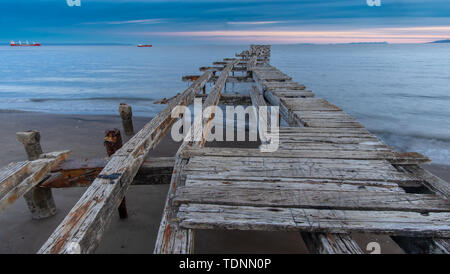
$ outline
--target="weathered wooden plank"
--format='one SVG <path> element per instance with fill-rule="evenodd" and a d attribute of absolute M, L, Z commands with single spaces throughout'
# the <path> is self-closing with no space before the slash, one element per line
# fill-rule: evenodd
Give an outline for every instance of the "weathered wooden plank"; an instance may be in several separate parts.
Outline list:
<path fill-rule="evenodd" d="M 219 101 L 219 105 L 251 105 L 251 100 L 250 96 L 242 94 L 236 94 L 238 93 L 232 94 L 227 93 L 225 94 L 221 94 Z M 201 95 L 197 97 L 201 97 L 205 99 L 206 99 L 207 95 Z"/>
<path fill-rule="evenodd" d="M 393 192 L 332 191 L 302 190 L 291 189 L 287 190 L 273 189 L 257 189 L 214 187 L 193 188 L 189 187 L 179 187 L 176 192 L 175 203 L 216 204 L 238 206 L 272 207 L 295 208 L 332 209 L 383 211 L 383 210 L 396 211 L 421 212 L 450 212 L 450 202 L 435 195 L 429 194 L 416 194 Z"/>
<path fill-rule="evenodd" d="M 378 192 L 404 192 L 404 190 L 394 183 L 382 182 L 378 182 L 374 185 L 372 181 L 366 184 L 363 182 L 357 182 L 353 181 L 349 183 L 340 181 L 325 181 L 303 180 L 284 178 L 282 180 L 263 178 L 250 178 L 253 180 L 246 180 L 246 178 L 225 179 L 217 178 L 203 178 L 190 175 L 187 177 L 185 185 L 189 187 L 197 187 L 201 188 L 206 187 L 226 187 L 230 189 L 239 189 L 243 188 L 258 189 L 268 189 L 272 190 L 276 189 L 281 190 L 304 190 L 327 191 L 358 191 L 365 192 L 369 191 Z"/>
<path fill-rule="evenodd" d="M 292 80 L 292 78 L 283 73 L 279 71 L 268 71 L 256 69 L 255 71 L 253 72 L 257 74 L 257 77 L 265 81 L 276 81 L 280 82 Z"/>
<path fill-rule="evenodd" d="M 204 159 L 193 157 L 185 168 L 185 171 L 189 174 L 197 173 L 210 174 L 215 174 L 219 176 L 237 176 L 241 175 L 252 176 L 279 177 L 301 178 L 322 179 L 343 179 L 373 181 L 373 180 L 395 182 L 417 182 L 417 178 L 400 172 L 392 168 L 388 162 L 385 166 L 380 160 L 379 164 L 369 162 L 373 160 L 343 160 L 321 159 L 312 159 L 304 160 L 296 159 L 294 163 L 288 158 L 280 158 L 276 159 L 272 158 L 247 158 L 239 157 L 235 159 L 232 157 L 217 157 L 221 160 L 208 157 Z M 313 161 L 322 161 L 320 162 L 311 162 Z"/>
<path fill-rule="evenodd" d="M 259 115 L 260 111 L 260 107 L 266 107 L 267 109 L 267 105 L 264 99 L 264 98 L 259 92 L 256 86 L 252 86 L 252 88 L 250 91 L 250 95 L 254 108 L 255 114 L 254 112 L 255 117 L 258 117 L 258 134 L 260 138 L 262 144 L 267 144 L 267 143 L 272 141 L 272 138 L 271 138 L 266 134 L 268 130 L 271 126 L 269 122 L 270 117 L 270 113 L 269 109 L 265 110 L 267 111 L 266 117 Z M 262 124 L 266 125 L 266 129 L 259 129 L 260 125 L 264 125 Z M 279 122 L 276 123 L 279 124 Z"/>
<path fill-rule="evenodd" d="M 281 177 L 279 178 L 296 178 L 334 180 L 343 180 L 348 179 L 348 180 L 371 181 L 380 181 L 395 182 L 403 185 L 412 183 L 414 184 L 418 183 L 417 179 L 405 176 L 392 172 L 370 172 L 369 170 L 359 171 L 343 170 L 338 168 L 320 169 L 317 168 L 310 172 L 305 168 L 291 170 L 287 168 L 285 169 L 272 168 L 269 170 L 263 168 L 239 169 L 237 168 L 229 170 L 214 170 L 214 167 L 203 168 L 201 167 L 192 167 L 188 166 L 185 170 L 187 174 L 201 173 L 210 175 L 213 174 L 226 178 L 236 176 L 244 176 L 244 174 L 248 176 Z"/>
<path fill-rule="evenodd" d="M 256 56 L 252 56 L 248 62 L 247 65 L 247 71 L 251 71 L 255 68 L 253 67 L 256 67 L 257 62 L 257 58 Z"/>
<path fill-rule="evenodd" d="M 215 114 L 215 109 L 218 104 L 223 89 L 225 85 L 227 79 L 231 70 L 239 61 L 235 60 L 227 65 L 225 69 L 221 73 L 219 78 L 203 104 L 203 110 L 211 109 L 211 113 L 207 117 L 203 117 L 202 127 L 194 127 L 194 130 L 198 129 L 202 130 L 203 137 L 201 143 L 202 147 L 206 141 L 207 135 L 209 135 L 213 122 Z M 198 136 L 197 133 L 194 132 L 194 136 Z M 205 116 L 205 112 L 204 113 Z"/>
<path fill-rule="evenodd" d="M 364 127 L 359 123 L 357 122 L 345 121 L 336 121 L 320 119 L 300 119 L 303 123 L 305 127 L 309 127 L 330 128 L 360 128 Z"/>
<path fill-rule="evenodd" d="M 224 68 L 224 66 L 215 66 L 211 67 L 201 67 L 198 69 L 202 72 L 209 71 L 222 71 Z M 232 71 L 245 71 L 247 70 L 246 67 L 241 67 L 235 66 Z"/>
<path fill-rule="evenodd" d="M 404 166 L 402 167 L 411 173 L 419 179 L 424 181 L 424 184 L 428 187 L 433 191 L 439 194 L 448 199 L 450 199 L 450 184 L 442 179 L 438 177 L 426 170 L 418 166 Z"/>
<path fill-rule="evenodd" d="M 287 123 L 291 126 L 303 126 L 301 122 L 295 119 L 295 118 L 292 112 L 286 106 L 286 105 L 281 102 L 279 98 L 269 91 L 265 91 L 264 93 L 264 97 L 271 105 L 279 107 L 279 111 L 281 115 Z M 257 84 L 258 84 L 257 80 L 255 80 Z M 258 78 L 253 78 L 256 79 Z"/>
<path fill-rule="evenodd" d="M 312 142 L 308 143 L 280 143 L 279 148 L 281 150 L 335 150 L 350 151 L 354 150 L 359 151 L 392 151 L 391 148 L 385 145 L 380 145 L 377 141 L 376 143 L 372 142 L 366 142 L 358 144 L 334 144 L 328 143 Z"/>
<path fill-rule="evenodd" d="M 450 213 L 430 213 L 426 215 L 415 212 L 387 211 L 375 211 L 341 210 L 311 209 L 284 208 L 237 206 L 202 204 L 181 205 L 177 217 L 181 227 L 193 229 L 230 229 L 237 230 L 296 231 L 334 233 L 346 233 L 353 232 L 376 233 L 411 236 L 431 236 L 450 237 L 450 226 L 448 222 L 450 218 Z"/>
<path fill-rule="evenodd" d="M 340 132 L 289 132 L 284 132 L 280 134 L 280 138 L 287 139 L 285 138 L 290 138 L 317 137 L 328 137 L 341 138 L 345 137 L 350 138 L 376 138 L 375 136 L 369 133 L 356 133 L 348 132 L 350 133 Z"/>
<path fill-rule="evenodd" d="M 38 185 L 51 171 L 56 165 L 65 160 L 70 153 L 70 151 L 63 151 L 47 154 L 43 154 L 41 158 L 33 161 L 22 162 L 17 165 L 8 166 L 14 169 L 6 171 L 2 177 L 2 181 L 0 181 L 0 213 L 3 211 L 34 187 Z"/>
<path fill-rule="evenodd" d="M 317 137 L 305 137 L 301 136 L 289 137 L 284 137 L 282 134 L 280 137 L 280 142 L 284 144 L 297 143 L 315 143 L 315 142 L 319 143 L 342 144 L 358 144 L 370 142 L 379 145 L 383 145 L 383 143 L 374 137 L 359 136 L 355 137 L 321 137 L 323 136 Z"/>
<path fill-rule="evenodd" d="M 387 160 L 392 164 L 414 164 L 427 162 L 430 160 L 425 156 L 421 155 L 397 153 L 386 150 L 377 151 L 377 150 L 368 151 L 350 150 L 309 150 L 305 149 L 291 150 L 280 150 L 273 152 L 261 152 L 259 149 L 223 148 L 208 147 L 196 150 L 187 149 L 183 151 L 182 156 L 185 158 L 189 158 L 195 156 L 209 156 L 232 157 L 256 157 L 289 158 L 316 158 L 339 159 L 370 160 Z"/>
<path fill-rule="evenodd" d="M 295 111 L 342 111 L 340 108 L 328 102 L 327 100 L 318 98 L 304 98 L 300 99 L 292 98 L 290 99 L 280 99 L 290 110 Z"/>
<path fill-rule="evenodd" d="M 281 92 L 277 91 L 272 93 L 275 95 L 281 98 L 301 98 L 314 97 L 315 95 L 314 93 L 309 91 L 302 92 L 296 91 L 298 92 Z"/>
<path fill-rule="evenodd" d="M 39 251 L 39 253 L 68 253 L 73 252 L 73 245 L 78 245 L 80 253 L 90 253 L 94 251 L 102 237 L 105 230 L 114 212 L 121 202 L 129 186 L 133 180 L 142 163 L 152 148 L 156 146 L 177 119 L 170 116 L 172 111 L 177 105 L 189 105 L 193 100 L 196 94 L 206 83 L 211 76 L 212 72 L 206 72 L 186 90 L 169 103 L 167 107 L 146 125 L 118 151 L 113 155 L 108 163 L 96 179 L 87 190 Z"/>
<path fill-rule="evenodd" d="M 154 253 L 159 254 L 178 253 L 185 254 L 192 253 L 193 249 L 193 232 L 192 230 L 180 228 L 176 222 L 173 222 L 177 212 L 175 207 L 173 207 L 172 199 L 173 194 L 179 186 L 183 184 L 184 179 L 182 173 L 183 168 L 186 164 L 187 160 L 176 156 L 176 160 L 170 186 L 165 205 L 162 219 L 160 225 L 155 246 Z M 178 151 L 180 152 L 187 143 L 186 141 Z"/>
<path fill-rule="evenodd" d="M 342 111 L 294 111 L 294 115 L 295 114 L 301 119 L 340 119 L 342 118 L 347 119 L 353 121 L 355 120 L 355 118 Z"/>
<path fill-rule="evenodd" d="M 346 134 L 353 133 L 357 134 L 360 133 L 367 134 L 371 134 L 367 129 L 363 128 L 350 128 L 346 129 L 332 128 L 317 128 L 301 127 L 295 126 L 297 127 L 281 127 L 280 130 L 280 134 L 289 133 L 287 134 L 308 133 L 341 133 Z"/>
<path fill-rule="evenodd" d="M 265 82 L 263 82 L 263 86 L 268 90 L 274 90 L 272 91 L 279 90 L 291 89 L 294 90 L 304 90 L 307 88 L 303 85 L 299 84 L 295 82 L 286 81 L 284 82 L 267 82 L 263 80 L 265 79 L 260 79 Z"/>
<path fill-rule="evenodd" d="M 242 164 L 248 165 L 248 168 L 272 167 L 272 164 L 274 168 L 294 168 L 304 166 L 308 166 L 310 169 L 315 167 L 348 168 L 358 170 L 371 170 L 375 168 L 379 169 L 381 171 L 392 171 L 413 178 L 410 175 L 399 172 L 388 162 L 384 160 L 363 160 L 341 159 L 333 159 L 319 158 L 305 159 L 294 157 L 290 158 L 284 157 L 279 158 L 275 157 L 257 157 L 231 156 L 227 157 L 215 156 L 210 156 L 206 157 L 193 157 L 190 159 L 189 166 L 192 167 L 202 166 L 209 167 L 219 164 L 220 169 L 228 169 L 228 167 L 237 167 L 242 166 Z M 221 162 L 228 166 L 220 165 Z"/>
<path fill-rule="evenodd" d="M 279 158 L 316 158 L 339 159 L 372 160 L 395 159 L 401 159 L 400 157 L 396 157 L 396 153 L 387 150 L 375 151 L 377 150 L 367 151 L 349 150 L 345 151 L 337 150 L 310 150 L 306 149 L 290 150 L 280 150 L 273 152 L 262 152 L 258 149 L 248 148 L 227 148 L 208 147 L 197 150 L 186 149 L 183 153 L 183 157 L 188 158 L 194 156 L 207 156 L 230 157 L 256 157 Z"/>
<path fill-rule="evenodd" d="M 307 178 L 285 177 L 274 177 L 260 176 L 256 177 L 243 175 L 230 175 L 222 176 L 218 177 L 213 174 L 208 174 L 196 173 L 194 174 L 186 174 L 187 178 L 191 180 L 208 181 L 214 180 L 215 181 L 219 181 L 226 185 L 231 184 L 238 182 L 244 181 L 250 183 L 288 183 L 311 184 L 333 184 L 337 185 L 346 184 L 359 187 L 361 189 L 368 187 L 376 187 L 392 189 L 397 191 L 399 184 L 392 182 L 388 182 L 380 180 L 366 181 L 362 180 L 342 179 L 315 179 Z M 419 182 L 415 182 L 414 186 L 420 186 Z"/>
<path fill-rule="evenodd" d="M 210 131 L 211 124 L 215 113 L 215 108 L 218 104 L 221 93 L 229 73 L 237 61 L 233 61 L 223 70 L 213 89 L 207 97 L 203 106 L 203 110 L 212 106 L 214 107 L 209 117 L 203 119 L 202 124 L 203 132 L 201 141 L 190 141 L 190 134 L 197 134 L 190 131 L 186 139 L 182 144 L 179 149 L 176 156 L 176 160 L 172 177 L 170 187 L 165 206 L 155 245 L 154 253 L 158 254 L 163 253 L 180 253 L 184 254 L 193 252 L 193 240 L 194 234 L 192 230 L 186 229 L 179 227 L 173 218 L 176 217 L 177 209 L 173 204 L 173 195 L 178 187 L 184 185 L 185 179 L 182 171 L 189 160 L 180 157 L 181 152 L 187 147 L 201 147 L 203 146 Z"/>
<path fill-rule="evenodd" d="M 20 182 L 30 175 L 30 171 L 29 173 L 30 161 L 24 161 L 22 162 L 12 163 L 0 169 L 0 197 L 2 197 L 13 188 Z"/>
<path fill-rule="evenodd" d="M 406 252 L 410 254 L 450 254 L 450 239 L 446 238 L 430 238 L 415 237 L 395 236 L 390 237 Z"/>

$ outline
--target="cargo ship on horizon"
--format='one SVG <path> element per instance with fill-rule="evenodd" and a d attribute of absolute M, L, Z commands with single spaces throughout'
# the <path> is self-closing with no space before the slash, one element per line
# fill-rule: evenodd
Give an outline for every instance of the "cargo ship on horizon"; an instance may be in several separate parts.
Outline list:
<path fill-rule="evenodd" d="M 14 42 L 16 41 L 11 41 L 10 44 L 10 46 L 34 46 L 32 47 L 37 46 L 42 46 L 40 45 L 42 44 L 33 42 L 30 44 L 27 40 L 26 43 L 22 44 L 22 42 L 20 41 L 17 43 Z"/>
<path fill-rule="evenodd" d="M 138 44 L 137 47 L 152 47 L 152 45 L 150 44 Z"/>

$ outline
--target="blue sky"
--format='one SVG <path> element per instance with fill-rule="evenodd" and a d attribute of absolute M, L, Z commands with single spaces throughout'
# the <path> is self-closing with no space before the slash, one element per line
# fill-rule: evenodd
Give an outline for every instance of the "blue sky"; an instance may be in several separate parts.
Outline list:
<path fill-rule="evenodd" d="M 381 6 L 369 7 L 365 0 L 314 0 L 280 1 L 262 0 L 258 1 L 246 0 L 210 1 L 200 0 L 192 1 L 124 0 L 81 0 L 81 7 L 69 7 L 65 0 L 1 0 L 0 5 L 0 41 L 6 43 L 12 40 L 35 40 L 44 43 L 106 43 L 110 42 L 168 44 L 247 44 L 252 42 L 277 43 L 325 43 L 385 41 L 392 43 L 417 43 L 450 38 L 450 0 L 381 0 Z"/>

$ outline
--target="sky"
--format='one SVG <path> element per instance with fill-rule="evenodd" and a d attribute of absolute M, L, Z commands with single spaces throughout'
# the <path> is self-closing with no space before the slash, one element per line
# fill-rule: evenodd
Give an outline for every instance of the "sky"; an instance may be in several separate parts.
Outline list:
<path fill-rule="evenodd" d="M 421 43 L 450 38 L 450 0 L 380 0 L 381 6 L 367 4 L 378 0 L 258 0 L 218 0 L 214 1 L 198 0 L 190 1 L 166 0 L 79 0 L 82 6 L 70 6 L 66 3 L 74 0 L 0 0 L 0 43 L 7 43 L 11 40 L 34 41 L 45 43 L 145 43 L 174 45 L 185 44 L 240 44 L 259 43 L 282 44 L 313 43 L 387 42 L 392 43 Z"/>

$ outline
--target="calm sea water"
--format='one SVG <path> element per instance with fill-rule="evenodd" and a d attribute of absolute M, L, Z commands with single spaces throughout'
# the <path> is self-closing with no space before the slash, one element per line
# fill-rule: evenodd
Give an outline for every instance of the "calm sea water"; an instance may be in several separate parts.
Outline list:
<path fill-rule="evenodd" d="M 425 44 L 421 45 L 313 45 L 273 46 L 271 63 L 316 93 L 316 97 L 322 97 L 341 107 L 389 144 L 402 151 L 416 151 L 428 155 L 434 162 L 447 164 L 450 157 L 450 44 Z M 153 100 L 174 95 L 184 90 L 188 84 L 181 82 L 182 75 L 199 74 L 198 67 L 210 65 L 224 57 L 231 57 L 249 46 L 198 46 L 138 48 L 131 46 L 45 46 L 38 48 L 14 48 L 1 46 L 0 51 L 0 110 L 15 110 L 81 114 L 116 114 L 118 103 L 123 102 L 131 103 L 135 115 L 152 117 L 165 106 L 153 104 Z"/>

